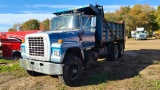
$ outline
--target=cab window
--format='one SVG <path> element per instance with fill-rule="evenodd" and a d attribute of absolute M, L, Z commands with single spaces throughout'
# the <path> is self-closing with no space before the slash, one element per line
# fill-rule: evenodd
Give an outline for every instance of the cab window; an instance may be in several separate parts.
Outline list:
<path fill-rule="evenodd" d="M 90 28 L 91 26 L 91 19 L 88 17 L 82 17 L 82 25 L 84 29 Z"/>

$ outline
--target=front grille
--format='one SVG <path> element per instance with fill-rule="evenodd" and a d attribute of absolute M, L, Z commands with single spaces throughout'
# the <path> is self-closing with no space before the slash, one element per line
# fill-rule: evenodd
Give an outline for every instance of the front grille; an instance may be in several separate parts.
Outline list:
<path fill-rule="evenodd" d="M 140 35 L 140 37 L 144 37 L 144 35 Z"/>
<path fill-rule="evenodd" d="M 44 41 L 43 37 L 28 37 L 29 49 L 29 55 L 34 56 L 44 56 Z"/>

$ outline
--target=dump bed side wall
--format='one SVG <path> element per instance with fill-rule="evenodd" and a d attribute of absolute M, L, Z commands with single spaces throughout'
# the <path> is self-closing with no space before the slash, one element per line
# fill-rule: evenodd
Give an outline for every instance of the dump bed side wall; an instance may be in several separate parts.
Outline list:
<path fill-rule="evenodd" d="M 107 32 L 103 32 L 106 33 L 106 36 L 103 37 L 105 37 L 104 41 L 107 42 L 114 41 L 115 39 L 118 40 L 124 39 L 124 24 L 112 22 L 108 22 L 104 24 L 108 24 L 109 27 L 106 27 L 105 30 Z"/>
<path fill-rule="evenodd" d="M 96 43 L 102 44 L 103 43 L 109 42 L 117 40 L 123 40 L 124 38 L 124 24 L 122 23 L 111 22 L 107 21 L 103 21 L 103 24 L 102 22 L 101 24 L 102 20 L 99 18 L 101 17 L 97 18 L 97 24 L 96 31 L 97 29 L 96 34 Z"/>

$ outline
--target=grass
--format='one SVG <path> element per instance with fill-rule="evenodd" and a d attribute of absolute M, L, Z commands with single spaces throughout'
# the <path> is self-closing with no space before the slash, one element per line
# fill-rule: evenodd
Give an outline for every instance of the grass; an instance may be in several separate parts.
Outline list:
<path fill-rule="evenodd" d="M 157 80 L 147 79 L 143 77 L 142 77 L 137 76 L 133 78 L 131 82 L 132 82 L 128 89 L 135 90 L 160 90 L 160 80 Z"/>
<path fill-rule="evenodd" d="M 0 50 L 0 57 L 2 57 L 2 50 Z"/>
<path fill-rule="evenodd" d="M 3 72 L 10 72 L 15 71 L 20 69 L 19 66 L 19 65 L 18 61 L 9 60 L 1 59 L 0 60 L 0 73 Z"/>
<path fill-rule="evenodd" d="M 156 60 L 152 62 L 154 63 L 152 64 L 160 64 L 160 61 Z"/>
<path fill-rule="evenodd" d="M 0 59 L 0 63 L 5 63 L 3 62 L 7 63 L 11 63 L 15 62 L 15 61 L 7 59 Z"/>
<path fill-rule="evenodd" d="M 0 73 L 3 72 L 10 72 L 15 71 L 20 69 L 18 64 L 14 64 L 11 66 L 0 66 Z"/>
<path fill-rule="evenodd" d="M 20 67 L 19 62 L 18 60 L 12 60 L 4 59 L 0 59 L 0 73 L 11 74 L 16 78 L 22 77 L 27 75 L 24 69 Z"/>

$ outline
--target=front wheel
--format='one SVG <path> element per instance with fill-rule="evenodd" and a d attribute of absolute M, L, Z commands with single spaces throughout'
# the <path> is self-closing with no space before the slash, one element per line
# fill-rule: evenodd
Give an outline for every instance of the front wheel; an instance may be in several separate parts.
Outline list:
<path fill-rule="evenodd" d="M 69 55 L 63 60 L 65 61 L 64 64 L 63 71 L 63 75 L 58 76 L 61 82 L 69 86 L 75 86 L 79 81 L 81 77 L 82 73 L 82 63 L 80 59 L 78 59 L 80 58 L 74 55 Z"/>
<path fill-rule="evenodd" d="M 21 53 L 19 51 L 15 51 L 12 56 L 14 60 L 19 60 L 17 59 L 22 58 Z"/>

